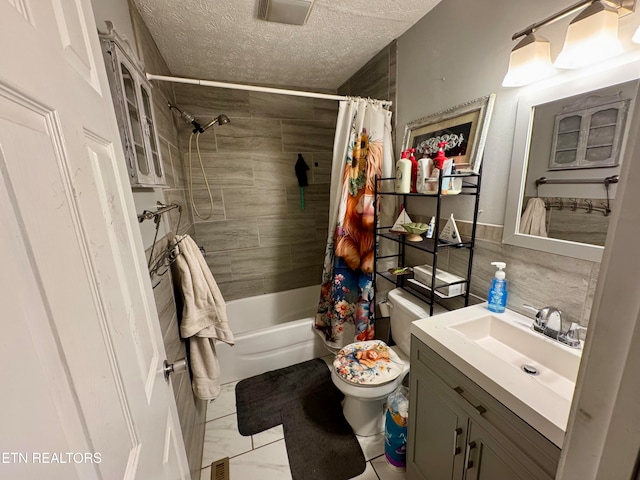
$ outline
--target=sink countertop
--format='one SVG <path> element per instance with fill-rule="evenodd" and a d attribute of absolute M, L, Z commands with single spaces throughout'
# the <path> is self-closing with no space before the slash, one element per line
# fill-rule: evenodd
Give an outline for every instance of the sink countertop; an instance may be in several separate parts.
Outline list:
<path fill-rule="evenodd" d="M 570 410 L 578 367 L 582 350 L 567 347 L 530 329 L 533 320 L 510 310 L 499 314 L 488 311 L 485 303 L 456 310 L 413 322 L 411 329 L 411 333 L 556 445 L 562 447 Z M 558 377 L 561 381 L 555 385 L 553 381 L 545 383 L 536 377 L 528 375 L 517 366 L 502 359 L 491 351 L 493 347 L 489 345 L 481 346 L 479 342 L 456 330 L 456 326 L 489 316 L 508 324 L 518 336 L 531 335 L 531 344 L 536 342 L 547 351 L 554 352 L 557 347 L 562 360 L 569 364 Z M 527 358 L 514 349 L 511 353 L 522 358 Z M 527 342 L 530 337 L 524 337 Z"/>

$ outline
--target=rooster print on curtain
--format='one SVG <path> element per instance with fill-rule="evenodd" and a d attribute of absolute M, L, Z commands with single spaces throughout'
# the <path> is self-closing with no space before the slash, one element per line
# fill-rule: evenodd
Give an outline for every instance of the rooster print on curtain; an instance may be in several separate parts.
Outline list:
<path fill-rule="evenodd" d="M 333 252 L 328 244 L 327 254 L 333 254 L 333 268 L 329 276 L 325 266 L 321 295 L 315 327 L 324 332 L 326 341 L 332 344 L 343 345 L 355 341 L 374 340 L 373 307 L 374 290 L 373 276 L 375 239 L 374 232 L 375 212 L 374 190 L 375 176 L 380 176 L 383 158 L 383 140 L 370 137 L 365 127 L 358 131 L 352 131 L 352 147 L 348 149 L 342 179 L 341 203 L 333 239 Z M 355 337 L 342 340 L 345 324 L 355 324 Z"/>

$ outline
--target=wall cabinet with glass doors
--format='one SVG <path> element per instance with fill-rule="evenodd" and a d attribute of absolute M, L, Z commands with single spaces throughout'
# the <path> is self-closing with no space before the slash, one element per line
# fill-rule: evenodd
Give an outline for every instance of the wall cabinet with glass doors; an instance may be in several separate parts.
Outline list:
<path fill-rule="evenodd" d="M 131 185 L 137 187 L 151 187 L 166 186 L 152 102 L 151 85 L 146 78 L 143 67 L 128 42 L 115 31 L 111 23 L 107 21 L 108 33 L 100 33 L 100 39 L 112 96 L 128 169 Z"/>

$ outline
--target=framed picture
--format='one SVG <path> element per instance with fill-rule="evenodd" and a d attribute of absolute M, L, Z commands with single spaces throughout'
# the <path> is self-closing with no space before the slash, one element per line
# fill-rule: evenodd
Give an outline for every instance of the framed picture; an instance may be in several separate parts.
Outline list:
<path fill-rule="evenodd" d="M 426 155 L 431 158 L 435 157 L 438 150 L 438 143 L 443 141 L 448 143 L 444 147 L 446 158 L 454 158 L 454 163 L 458 172 L 479 172 L 490 119 L 495 99 L 495 94 L 491 94 L 408 123 L 405 128 L 402 151 L 411 147 L 416 149 L 415 157 L 419 159 Z"/>

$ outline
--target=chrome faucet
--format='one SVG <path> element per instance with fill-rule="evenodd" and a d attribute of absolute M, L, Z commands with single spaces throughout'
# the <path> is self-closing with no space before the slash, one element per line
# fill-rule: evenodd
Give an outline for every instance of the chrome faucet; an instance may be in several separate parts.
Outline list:
<path fill-rule="evenodd" d="M 573 348 L 580 348 L 579 330 L 584 328 L 573 322 L 565 329 L 563 325 L 563 316 L 560 310 L 552 306 L 547 306 L 539 309 L 529 305 L 523 305 L 523 307 L 533 311 L 536 315 L 531 328 L 535 331 L 549 337 Z"/>

